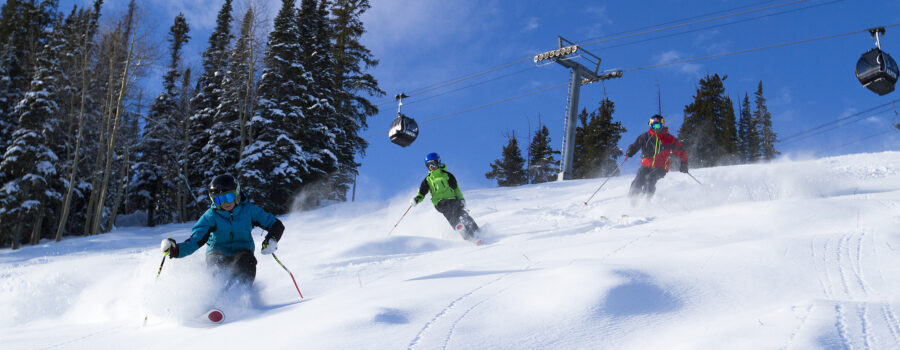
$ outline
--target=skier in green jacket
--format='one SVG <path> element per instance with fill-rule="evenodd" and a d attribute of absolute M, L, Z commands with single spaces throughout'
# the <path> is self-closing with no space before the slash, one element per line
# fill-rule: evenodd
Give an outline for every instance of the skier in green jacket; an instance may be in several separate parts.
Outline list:
<path fill-rule="evenodd" d="M 439 155 L 435 153 L 429 153 L 425 158 L 425 164 L 429 171 L 429 175 L 422 181 L 418 193 L 411 201 L 411 205 L 415 205 L 423 201 L 426 194 L 431 193 L 431 200 L 436 210 L 443 214 L 454 229 L 462 235 L 464 239 L 475 242 L 479 242 L 475 235 L 478 231 L 477 225 L 465 209 L 465 201 L 462 193 L 453 174 L 446 170 L 446 165 L 441 163 Z"/>

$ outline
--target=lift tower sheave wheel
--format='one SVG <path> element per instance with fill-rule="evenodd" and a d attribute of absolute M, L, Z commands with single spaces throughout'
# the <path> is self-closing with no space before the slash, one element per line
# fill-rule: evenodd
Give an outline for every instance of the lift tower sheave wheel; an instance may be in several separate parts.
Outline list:
<path fill-rule="evenodd" d="M 576 124 L 576 117 L 578 109 L 581 86 L 598 81 L 621 77 L 623 72 L 619 70 L 598 74 L 601 59 L 579 46 L 559 36 L 559 48 L 539 54 L 534 57 L 534 62 L 550 61 L 555 62 L 571 70 L 570 85 L 567 108 L 564 122 L 565 130 L 563 141 L 563 160 L 558 177 L 558 181 L 572 178 L 573 169 L 574 143 Z M 587 61 L 594 64 L 594 69 L 592 70 L 575 61 L 576 57 L 585 57 Z M 564 42 L 568 46 L 563 46 Z"/>

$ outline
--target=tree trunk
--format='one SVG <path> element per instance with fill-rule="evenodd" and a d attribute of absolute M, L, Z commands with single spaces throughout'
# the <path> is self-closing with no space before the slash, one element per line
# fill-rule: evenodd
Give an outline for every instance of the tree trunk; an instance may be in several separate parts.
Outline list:
<path fill-rule="evenodd" d="M 104 232 L 109 232 L 115 224 L 117 215 L 118 209 L 121 203 L 121 199 L 123 196 L 123 194 L 128 177 L 129 159 L 130 152 L 128 147 L 125 147 L 124 154 L 124 158 L 121 171 L 122 175 L 121 179 L 120 179 L 110 217 L 109 222 Z"/>
<path fill-rule="evenodd" d="M 115 53 L 112 53 L 109 58 L 109 73 L 106 84 L 110 87 L 107 92 L 106 101 L 103 108 L 103 117 L 101 131 L 98 144 L 96 163 L 91 173 L 92 181 L 91 195 L 88 204 L 85 220 L 84 235 L 96 234 L 93 230 L 94 225 L 95 211 L 103 211 L 97 206 L 98 198 L 98 188 L 102 187 L 100 183 L 100 179 L 97 174 L 103 163 L 102 163 L 106 156 L 106 149 L 102 146 L 106 142 L 110 116 L 113 110 L 112 106 L 115 89 L 111 88 L 116 84 L 114 71 L 116 66 Z"/>
<path fill-rule="evenodd" d="M 254 84 L 254 60 L 253 56 L 254 48 L 254 40 L 253 31 L 256 12 L 253 13 L 254 19 L 250 21 L 250 29 L 248 30 L 250 43 L 248 43 L 249 52 L 248 59 L 249 66 L 246 84 L 247 86 L 244 97 L 244 102 L 240 109 L 239 117 L 240 141 L 240 151 L 238 161 L 242 160 L 244 149 L 248 142 L 250 137 L 252 137 L 247 129 L 247 123 L 249 119 L 249 116 L 251 100 Z"/>
<path fill-rule="evenodd" d="M 40 207 L 37 211 L 37 215 L 35 217 L 35 222 L 33 226 L 33 229 L 30 242 L 31 245 L 35 245 L 39 244 L 41 238 L 42 230 L 43 218 L 45 210 L 44 205 L 40 205 Z"/>
<path fill-rule="evenodd" d="M 79 114 L 75 149 L 72 157 L 71 168 L 68 178 L 68 183 L 66 193 L 62 205 L 61 214 L 58 223 L 57 230 L 54 241 L 59 242 L 65 230 L 68 215 L 74 188 L 74 179 L 78 168 L 79 160 L 79 155 L 82 137 L 83 129 L 84 111 L 86 102 L 87 80 L 87 75 L 86 70 L 88 62 L 86 55 L 82 59 L 81 68 L 82 82 L 82 86 L 80 108 Z"/>
<path fill-rule="evenodd" d="M 116 135 L 119 118 L 122 108 L 122 102 L 127 84 L 131 62 L 135 39 L 134 34 L 132 34 L 124 64 L 124 68 L 119 91 L 115 107 L 115 113 L 113 117 L 107 148 L 105 164 L 98 201 L 94 215 L 93 226 L 91 230 L 94 235 L 100 231 L 100 223 L 102 216 L 102 210 L 107 189 L 110 175 Z"/>
<path fill-rule="evenodd" d="M 16 250 L 20 248 L 20 244 L 23 226 L 24 224 L 23 222 L 25 209 L 20 209 L 16 222 L 17 222 L 15 230 L 14 229 L 11 245 L 11 250 Z"/>

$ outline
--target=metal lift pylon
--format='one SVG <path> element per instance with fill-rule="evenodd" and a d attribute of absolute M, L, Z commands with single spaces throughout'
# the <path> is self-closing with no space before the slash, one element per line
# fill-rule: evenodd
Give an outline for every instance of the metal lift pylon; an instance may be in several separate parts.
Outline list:
<path fill-rule="evenodd" d="M 581 85 L 585 85 L 603 80 L 622 77 L 623 73 L 620 69 L 599 74 L 597 73 L 602 59 L 559 35 L 558 40 L 559 48 L 539 54 L 534 57 L 534 62 L 539 63 L 543 61 L 555 62 L 571 70 L 567 108 L 565 119 L 565 132 L 563 142 L 563 160 L 558 177 L 558 181 L 572 178 L 573 166 L 574 141 L 576 126 L 576 117 L 578 109 Z M 594 69 L 592 70 L 573 60 L 582 53 L 596 60 Z M 563 46 L 564 42 L 568 46 Z"/>

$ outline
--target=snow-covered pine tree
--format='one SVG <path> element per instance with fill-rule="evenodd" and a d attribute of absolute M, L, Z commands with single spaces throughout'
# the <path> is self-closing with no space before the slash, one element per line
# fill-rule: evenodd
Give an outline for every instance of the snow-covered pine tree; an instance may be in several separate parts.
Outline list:
<path fill-rule="evenodd" d="M 36 72 L 34 64 L 46 43 L 54 19 L 57 6 L 57 0 L 28 1 L 16 0 L 7 0 L 0 11 L 0 59 L 0 81 L 0 139 L 0 149 L 5 150 L 13 138 L 12 134 L 17 128 L 16 124 L 19 117 L 15 112 L 16 105 L 21 101 L 26 91 L 30 90 L 30 82 Z"/>
<path fill-rule="evenodd" d="M 501 159 L 496 160 L 490 164 L 491 170 L 484 175 L 488 179 L 496 179 L 498 186 L 503 187 L 519 186 L 527 183 L 527 178 L 525 168 L 525 160 L 521 153 L 514 131 L 511 135 L 507 135 L 508 141 L 507 145 L 502 148 L 502 154 Z"/>
<path fill-rule="evenodd" d="M 336 192 L 343 194 L 358 173 L 359 163 L 355 161 L 357 154 L 363 155 L 368 144 L 358 133 L 367 128 L 367 118 L 378 113 L 377 107 L 367 99 L 367 96 L 379 96 L 384 94 L 375 78 L 365 71 L 378 65 L 378 61 L 373 56 L 370 50 L 363 45 L 359 40 L 366 31 L 360 17 L 371 7 L 368 0 L 334 0 L 331 6 L 331 31 L 333 46 L 335 89 L 337 93 L 334 98 L 334 105 L 339 116 L 346 121 L 341 126 L 343 139 L 338 142 L 341 147 L 337 155 L 340 166 L 334 182 Z"/>
<path fill-rule="evenodd" d="M 775 145 L 778 141 L 772 125 L 772 117 L 766 106 L 766 100 L 763 96 L 763 85 L 761 80 L 758 85 L 758 89 L 755 93 L 755 109 L 753 114 L 759 129 L 761 157 L 767 161 L 773 160 L 780 153 L 775 149 Z"/>
<path fill-rule="evenodd" d="M 178 14 L 169 32 L 170 52 L 169 68 L 163 79 L 163 90 L 153 103 L 147 116 L 133 169 L 135 177 L 132 192 L 137 192 L 144 196 L 147 213 L 147 226 L 169 223 L 176 218 L 173 194 L 177 192 L 177 182 L 180 168 L 178 162 L 179 145 L 182 139 L 179 121 L 174 118 L 179 113 L 178 108 L 179 93 L 175 83 L 181 75 L 180 66 L 182 47 L 189 38 L 189 28 L 183 14 Z"/>
<path fill-rule="evenodd" d="M 55 206 L 63 196 L 50 185 L 57 177 L 57 166 L 58 158 L 50 145 L 58 140 L 53 139 L 56 129 L 60 125 L 58 113 L 58 89 L 57 84 L 62 74 L 58 57 L 62 44 L 61 35 L 53 35 L 39 56 L 30 88 L 16 107 L 15 114 L 19 116 L 17 128 L 0 164 L 0 173 L 4 174 L 0 195 L 0 221 L 7 224 L 0 225 L 4 242 L 10 242 L 13 249 L 17 249 L 27 231 L 31 233 L 29 241 L 37 245 L 43 233 L 44 212 L 51 206 Z"/>
<path fill-rule="evenodd" d="M 228 50 L 233 36 L 230 31 L 232 20 L 232 0 L 226 0 L 219 11 L 216 22 L 216 26 L 209 39 L 209 45 L 202 55 L 203 70 L 198 79 L 198 89 L 196 94 L 191 100 L 192 113 L 188 121 L 188 153 L 187 158 L 190 163 L 188 179 L 193 190 L 194 202 L 205 203 L 207 183 L 214 177 L 221 174 L 235 172 L 235 166 L 239 159 L 240 147 L 236 120 L 238 115 L 224 102 L 229 89 L 225 84 L 226 73 L 230 54 Z"/>
<path fill-rule="evenodd" d="M 560 154 L 560 151 L 552 149 L 549 128 L 545 125 L 540 125 L 535 132 L 529 146 L 529 161 L 528 178 L 532 184 L 555 181 L 559 172 L 560 160 L 554 159 L 555 156 Z"/>
<path fill-rule="evenodd" d="M 258 102 L 254 114 L 248 125 L 255 134 L 243 151 L 241 160 L 238 165 L 240 181 L 243 191 L 258 205 L 270 212 L 280 214 L 288 212 L 295 193 L 301 186 L 310 172 L 310 162 L 319 160 L 318 155 L 307 151 L 305 140 L 297 138 L 305 126 L 302 100 L 306 100 L 308 92 L 307 75 L 299 59 L 301 38 L 296 23 L 295 0 L 282 0 L 282 6 L 274 21 L 274 26 L 269 35 L 264 67 L 258 89 Z"/>
<path fill-rule="evenodd" d="M 339 126 L 350 121 L 336 114 L 333 99 L 337 94 L 334 88 L 334 67 L 330 42 L 331 38 L 327 20 L 327 12 L 324 7 L 320 7 L 318 0 L 301 0 L 300 8 L 297 14 L 296 21 L 300 37 L 305 39 L 300 42 L 299 60 L 305 69 L 308 80 L 308 93 L 300 99 L 304 113 L 300 138 L 305 148 L 315 156 L 304 179 L 301 207 L 315 207 L 321 199 L 332 198 L 331 177 L 338 169 L 339 142 L 347 139 L 342 135 L 343 129 Z"/>

